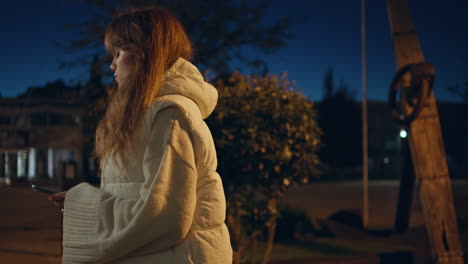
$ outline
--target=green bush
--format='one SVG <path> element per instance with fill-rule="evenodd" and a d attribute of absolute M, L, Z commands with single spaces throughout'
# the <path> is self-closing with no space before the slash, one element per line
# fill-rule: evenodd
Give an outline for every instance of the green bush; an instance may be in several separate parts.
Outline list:
<path fill-rule="evenodd" d="M 253 76 L 243 76 L 235 72 L 227 81 L 218 80 L 215 84 L 219 93 L 219 102 L 214 112 L 207 121 L 213 135 L 217 149 L 219 162 L 219 170 L 228 194 L 234 193 L 239 186 L 250 185 L 267 196 L 278 197 L 288 186 L 299 183 L 307 183 L 310 177 L 318 174 L 319 159 L 317 153 L 320 143 L 321 131 L 317 124 L 313 102 L 293 88 L 293 83 L 274 75 L 265 77 Z"/>
<path fill-rule="evenodd" d="M 311 177 L 318 175 L 319 158 L 317 154 L 320 144 L 321 131 L 317 124 L 314 103 L 294 88 L 294 83 L 288 82 L 285 77 L 279 78 L 275 75 L 267 76 L 244 76 L 235 72 L 228 78 L 216 81 L 215 85 L 218 89 L 219 95 L 218 106 L 207 121 L 216 144 L 219 164 L 219 171 L 225 187 L 228 206 L 228 218 L 235 255 L 240 255 L 243 247 L 248 247 L 249 243 L 258 240 L 265 229 L 271 234 L 267 240 L 273 240 L 278 211 L 275 203 L 290 186 L 307 183 Z"/>

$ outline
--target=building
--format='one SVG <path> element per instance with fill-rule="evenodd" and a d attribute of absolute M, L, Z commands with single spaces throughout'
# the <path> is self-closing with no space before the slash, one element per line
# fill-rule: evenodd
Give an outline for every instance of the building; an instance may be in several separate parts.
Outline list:
<path fill-rule="evenodd" d="M 83 118 L 85 106 L 85 99 L 81 85 L 73 86 L 68 86 L 61 80 L 46 84 L 44 87 L 31 87 L 24 93 L 15 98 L 0 98 L 0 177 L 13 180 L 48 180 L 63 186 L 64 181 L 71 181 L 77 179 L 83 173 Z"/>

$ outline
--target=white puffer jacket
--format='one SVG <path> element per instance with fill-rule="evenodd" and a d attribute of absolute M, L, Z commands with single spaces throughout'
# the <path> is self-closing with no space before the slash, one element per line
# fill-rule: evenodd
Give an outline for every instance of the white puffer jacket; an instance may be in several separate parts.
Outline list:
<path fill-rule="evenodd" d="M 232 263 L 232 252 L 228 230 L 224 222 L 226 210 L 225 199 L 221 178 L 216 172 L 217 160 L 213 139 L 204 119 L 210 115 L 216 105 L 217 99 L 217 90 L 205 81 L 195 66 L 180 57 L 168 71 L 160 95 L 146 113 L 135 144 L 137 151 L 136 157 L 130 157 L 126 170 L 120 170 L 112 160 L 104 166 L 101 179 L 101 188 L 96 188 L 86 183 L 82 183 L 69 190 L 65 199 L 63 230 L 63 263 L 148 263 L 173 264 L 196 263 L 223 264 Z"/>

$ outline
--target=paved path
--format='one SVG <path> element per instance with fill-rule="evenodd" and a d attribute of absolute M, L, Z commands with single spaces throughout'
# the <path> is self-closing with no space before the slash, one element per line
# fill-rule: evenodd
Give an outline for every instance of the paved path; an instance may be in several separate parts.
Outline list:
<path fill-rule="evenodd" d="M 0 219 L 0 263 L 38 263 L 62 263 L 60 258 L 61 252 L 60 240 L 61 236 L 60 228 L 61 220 L 61 214 L 57 208 L 53 207 L 45 194 L 33 191 L 27 187 L 10 189 L 0 188 L 0 210 L 2 213 Z"/>
<path fill-rule="evenodd" d="M 59 264 L 61 251 L 60 244 L 60 234 L 61 213 L 47 199 L 45 194 L 33 191 L 26 187 L 16 187 L 11 189 L 0 188 L 0 209 L 1 213 L 0 220 L 0 263 L 30 263 L 41 264 L 52 263 Z M 360 182 L 355 182 L 335 183 L 320 183 L 310 184 L 290 191 L 287 195 L 285 200 L 287 204 L 299 209 L 305 210 L 310 216 L 321 219 L 325 219 L 335 212 L 343 209 L 360 210 L 361 206 L 361 187 Z M 398 181 L 381 181 L 377 182 L 370 182 L 370 226 L 377 228 L 387 228 L 393 225 L 398 189 Z M 465 222 L 468 227 L 468 182 L 456 182 L 454 186 L 455 202 L 460 213 L 464 215 Z M 424 222 L 418 200 L 415 199 L 411 220 L 412 226 L 421 226 Z M 422 243 L 426 243 L 424 235 Z M 465 247 L 468 242 L 465 239 Z"/>
<path fill-rule="evenodd" d="M 354 181 L 350 182 L 342 182 L 320 183 L 310 184 L 293 189 L 289 191 L 285 198 L 286 205 L 303 210 L 311 217 L 321 219 L 325 219 L 334 213 L 340 210 L 362 211 L 362 185 L 360 181 Z M 386 181 L 371 181 L 369 184 L 369 228 L 374 229 L 392 228 L 395 220 L 395 215 L 397 206 L 399 187 L 399 181 L 392 180 Z M 454 181 L 453 186 L 454 198 L 456 206 L 461 209 L 468 209 L 465 205 L 468 201 L 468 181 Z M 414 196 L 410 222 L 412 227 L 416 227 L 424 225 L 424 219 L 422 210 L 420 205 L 418 193 L 414 191 Z M 460 213 L 466 213 L 466 210 L 460 210 Z"/>

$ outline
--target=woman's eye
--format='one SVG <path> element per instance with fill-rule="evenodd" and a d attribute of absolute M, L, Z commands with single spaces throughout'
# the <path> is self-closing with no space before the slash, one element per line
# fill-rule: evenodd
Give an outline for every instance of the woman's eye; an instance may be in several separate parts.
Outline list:
<path fill-rule="evenodd" d="M 119 49 L 116 53 L 115 51 L 113 58 L 114 56 L 114 59 L 117 59 L 120 55 L 121 51 Z"/>

